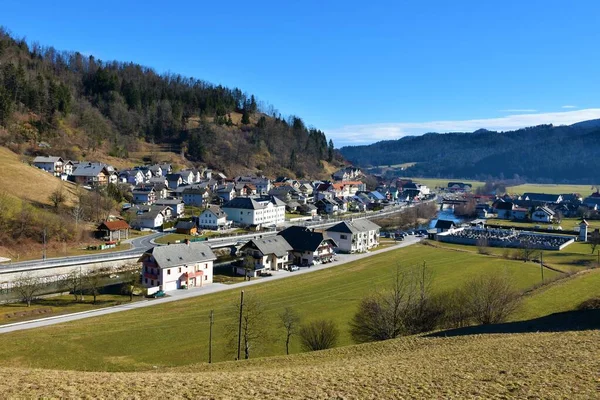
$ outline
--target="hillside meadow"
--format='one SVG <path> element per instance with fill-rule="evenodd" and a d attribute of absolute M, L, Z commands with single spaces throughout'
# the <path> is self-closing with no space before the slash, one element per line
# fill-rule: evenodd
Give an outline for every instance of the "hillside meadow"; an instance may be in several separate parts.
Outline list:
<path fill-rule="evenodd" d="M 383 342 L 351 346 L 318 352 L 218 364 L 198 364 L 177 368 L 160 369 L 149 372 L 118 372 L 114 373 L 27 369 L 0 367 L 0 393 L 9 398 L 138 398 L 143 399 L 168 398 L 227 399 L 371 399 L 416 398 L 505 399 L 509 398 L 554 399 L 589 399 L 598 397 L 600 362 L 600 334 L 596 331 L 481 335 L 446 338 L 407 337 Z M 180 346 L 174 346 L 171 351 L 186 350 Z"/>
<path fill-rule="evenodd" d="M 0 347 L 0 365 L 24 367 L 105 371 L 130 371 L 186 365 L 206 361 L 208 356 L 209 311 L 215 311 L 213 355 L 215 362 L 235 359 L 231 337 L 235 337 L 239 290 L 233 289 L 227 291 L 175 302 L 39 329 L 4 334 L 3 339 L 12 345 Z M 263 304 L 265 311 L 265 331 L 260 344 L 253 344 L 250 352 L 251 358 L 284 354 L 283 334 L 278 316 L 286 307 L 292 307 L 307 321 L 324 318 L 334 320 L 341 332 L 339 346 L 352 344 L 348 331 L 348 323 L 352 317 L 360 300 L 365 296 L 390 285 L 396 268 L 409 269 L 425 261 L 433 276 L 432 290 L 439 292 L 459 287 L 466 281 L 480 274 L 508 274 L 521 289 L 526 289 L 540 282 L 539 266 L 533 264 L 421 245 L 414 245 L 334 267 L 246 288 L 246 298 L 254 298 Z M 291 353 L 300 352 L 297 340 L 292 340 Z M 549 279 L 559 273 L 547 270 L 546 275 Z"/>

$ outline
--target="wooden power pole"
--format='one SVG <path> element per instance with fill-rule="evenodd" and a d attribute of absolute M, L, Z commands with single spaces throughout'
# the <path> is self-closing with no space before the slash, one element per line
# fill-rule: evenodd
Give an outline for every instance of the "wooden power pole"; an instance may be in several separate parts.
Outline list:
<path fill-rule="evenodd" d="M 240 358 L 241 352 L 241 345 L 242 325 L 242 320 L 244 301 L 244 292 L 242 289 L 241 294 L 240 305 L 239 318 L 238 339 L 237 356 L 237 360 L 241 359 Z"/>
<path fill-rule="evenodd" d="M 214 310 L 211 310 L 210 314 L 209 333 L 209 349 L 208 362 L 211 363 L 212 363 L 212 332 L 214 321 Z"/>
<path fill-rule="evenodd" d="M 540 252 L 540 262 L 541 274 L 542 284 L 544 281 L 544 273 L 543 256 L 543 252 Z"/>

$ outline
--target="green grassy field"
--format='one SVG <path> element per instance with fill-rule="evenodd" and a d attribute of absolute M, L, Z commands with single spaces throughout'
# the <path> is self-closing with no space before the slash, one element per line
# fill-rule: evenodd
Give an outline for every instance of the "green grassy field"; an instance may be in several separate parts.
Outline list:
<path fill-rule="evenodd" d="M 583 269 L 595 266 L 598 260 L 598 253 L 592 254 L 590 244 L 581 242 L 575 242 L 561 251 L 544 251 L 542 255 L 544 264 L 561 271 L 566 272 L 577 272 Z M 478 251 L 477 247 L 464 245 L 436 242 L 432 242 L 433 245 L 441 248 L 452 249 L 462 252 L 467 252 L 475 255 Z M 518 253 L 518 249 L 509 249 L 490 247 L 485 250 L 496 257 L 506 257 L 510 258 L 514 256 Z M 532 256 L 532 258 L 540 259 L 540 252 L 535 252 Z"/>
<path fill-rule="evenodd" d="M 570 278 L 557 281 L 545 287 L 540 288 L 525 296 L 519 309 L 512 319 L 516 320 L 525 320 L 535 318 L 541 315 L 572 310 L 584 301 L 592 297 L 600 297 L 600 269 L 585 271 Z"/>
<path fill-rule="evenodd" d="M 573 230 L 580 225 L 581 219 L 577 218 L 563 218 L 560 223 L 556 223 L 552 224 L 536 222 L 528 222 L 512 221 L 500 219 L 487 219 L 486 222 L 487 225 L 494 225 L 511 226 L 527 228 L 532 228 L 536 226 L 543 228 L 550 228 L 556 229 L 560 226 L 564 230 Z M 587 221 L 589 225 L 588 229 L 591 230 L 596 229 L 600 229 L 600 221 L 596 220 Z"/>
<path fill-rule="evenodd" d="M 527 184 L 507 187 L 507 192 L 511 194 L 522 194 L 527 192 L 531 192 L 553 194 L 578 193 L 585 197 L 589 196 L 592 192 L 591 185 L 559 184 Z M 479 181 L 456 179 L 423 178 L 422 178 L 407 178 L 426 185 L 431 188 L 441 187 L 446 189 L 448 182 L 453 181 L 468 183 L 473 184 L 473 191 L 478 187 L 483 186 L 486 182 Z"/>
<path fill-rule="evenodd" d="M 129 303 L 130 299 L 128 295 L 108 294 L 101 294 L 97 296 L 96 304 L 93 304 L 93 296 L 85 294 L 83 301 L 75 301 L 73 295 L 65 295 L 48 297 L 34 301 L 29 308 L 23 303 L 12 303 L 0 305 L 0 324 L 4 324 L 39 318 L 49 317 L 63 314 L 72 313 L 113 306 L 125 303 Z M 35 310 L 46 310 L 50 312 L 42 314 L 35 314 Z M 140 300 L 140 296 L 134 296 L 134 301 Z M 14 315 L 21 313 L 32 314 L 30 315 Z"/>
<path fill-rule="evenodd" d="M 235 324 L 239 289 L 233 289 L 228 291 L 156 306 L 39 329 L 2 335 L 3 339 L 12 345 L 0 347 L 0 365 L 69 369 L 102 370 L 144 370 L 156 367 L 184 365 L 205 361 L 208 353 L 208 315 L 212 308 L 215 312 L 213 356 L 216 361 L 234 359 L 228 339 L 228 326 Z M 305 321 L 320 318 L 333 319 L 341 331 L 339 346 L 350 344 L 348 324 L 361 298 L 375 290 L 387 287 L 391 282 L 395 267 L 407 268 L 426 261 L 433 274 L 433 290 L 438 291 L 455 288 L 474 276 L 490 273 L 509 273 L 520 288 L 525 289 L 540 281 L 539 266 L 532 264 L 420 245 L 405 248 L 380 254 L 337 267 L 246 288 L 246 295 L 260 300 L 264 305 L 270 333 L 264 339 L 262 344 L 252 348 L 251 357 L 283 354 L 284 348 L 277 315 L 288 305 L 300 313 Z M 291 349 L 294 353 L 299 351 L 298 343 L 293 340 Z M 547 279 L 556 276 L 555 272 L 547 271 Z"/>
<path fill-rule="evenodd" d="M 528 192 L 555 194 L 578 193 L 585 198 L 592 193 L 591 185 L 558 184 L 522 184 L 524 185 L 513 186 L 507 188 L 508 193 L 515 194 L 522 194 Z"/>

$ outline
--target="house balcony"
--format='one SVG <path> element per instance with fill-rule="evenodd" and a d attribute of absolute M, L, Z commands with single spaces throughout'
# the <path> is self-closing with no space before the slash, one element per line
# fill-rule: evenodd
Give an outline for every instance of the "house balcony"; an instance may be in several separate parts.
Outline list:
<path fill-rule="evenodd" d="M 145 278 L 151 279 L 154 280 L 159 280 L 159 275 L 150 273 L 148 273 L 147 272 L 143 274 Z"/>

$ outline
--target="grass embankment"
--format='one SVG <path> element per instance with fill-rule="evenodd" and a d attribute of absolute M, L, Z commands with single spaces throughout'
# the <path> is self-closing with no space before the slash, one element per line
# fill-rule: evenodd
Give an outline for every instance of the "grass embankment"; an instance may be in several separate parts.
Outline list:
<path fill-rule="evenodd" d="M 559 251 L 544 251 L 540 254 L 539 250 L 534 253 L 531 258 L 539 259 L 542 255 L 544 264 L 550 267 L 566 273 L 578 272 L 590 267 L 596 266 L 598 259 L 597 253 L 592 254 L 590 244 L 582 242 L 576 242 Z M 427 242 L 434 246 L 440 248 L 451 249 L 462 252 L 474 254 L 478 253 L 478 248 L 475 246 L 462 245 L 438 242 Z M 510 249 L 489 247 L 484 250 L 491 255 L 500 258 L 508 257 L 513 258 L 519 255 L 520 249 Z"/>
<path fill-rule="evenodd" d="M 579 227 L 581 220 L 580 218 L 563 218 L 560 223 L 555 223 L 551 224 L 538 222 L 528 222 L 514 221 L 499 219 L 487 219 L 486 224 L 490 226 L 511 226 L 523 228 L 533 228 L 537 226 L 544 229 L 548 228 L 556 230 L 560 226 L 564 230 L 574 230 Z M 588 230 L 590 231 L 594 229 L 600 229 L 600 221 L 596 220 L 587 221 L 589 225 Z M 560 229 L 555 233 L 560 234 Z"/>
<path fill-rule="evenodd" d="M 316 399 L 451 398 L 597 398 L 600 363 L 600 334 L 596 331 L 487 335 L 446 338 L 402 338 L 388 341 L 290 356 L 225 363 L 193 365 L 188 367 L 140 373 L 108 373 L 9 368 L 0 368 L 0 392 L 6 397 L 47 398 L 96 397 L 109 398 L 234 398 L 286 399 L 307 398 Z M 187 347 L 177 345 L 172 351 L 193 356 Z M 140 342 L 140 346 L 153 347 L 152 342 Z M 156 351 L 157 358 L 164 354 Z"/>
<path fill-rule="evenodd" d="M 125 295 L 105 294 L 98 295 L 94 305 L 92 296 L 85 293 L 83 301 L 75 300 L 73 295 L 64 295 L 48 297 L 41 299 L 35 300 L 29 308 L 23 303 L 13 303 L 0 305 L 0 324 L 5 324 L 40 318 L 73 313 L 118 305 L 124 303 L 130 303 L 130 297 Z M 134 301 L 143 299 L 138 296 L 134 296 Z"/>
<path fill-rule="evenodd" d="M 146 370 L 154 367 L 184 365 L 207 360 L 208 350 L 209 313 L 212 308 L 215 312 L 213 355 L 215 361 L 233 359 L 232 348 L 227 338 L 230 326 L 236 322 L 239 290 L 235 289 L 196 298 L 70 323 L 35 330 L 4 334 L 3 339 L 11 343 L 10 347 L 0 347 L 0 365 L 70 369 L 105 370 Z M 466 281 L 479 274 L 509 273 L 520 288 L 525 289 L 540 281 L 538 265 L 467 253 L 459 253 L 451 250 L 415 245 L 409 247 L 376 255 L 340 266 L 246 288 L 246 296 L 258 298 L 265 306 L 265 315 L 270 333 L 262 343 L 251 349 L 251 357 L 283 354 L 282 333 L 277 316 L 287 307 L 292 307 L 300 313 L 305 321 L 324 318 L 334 320 L 341 332 L 339 346 L 351 344 L 348 329 L 348 324 L 360 299 L 376 290 L 387 287 L 393 279 L 396 264 L 405 269 L 426 261 L 433 274 L 433 289 L 438 292 L 459 287 Z M 295 339 L 290 350 L 295 354 L 300 349 Z M 558 274 L 548 270 L 546 277 L 550 278 Z"/>

